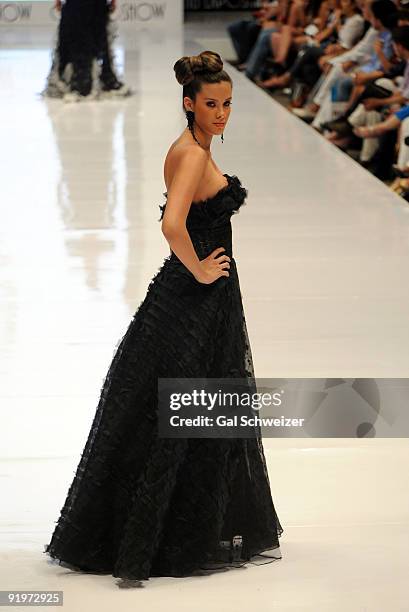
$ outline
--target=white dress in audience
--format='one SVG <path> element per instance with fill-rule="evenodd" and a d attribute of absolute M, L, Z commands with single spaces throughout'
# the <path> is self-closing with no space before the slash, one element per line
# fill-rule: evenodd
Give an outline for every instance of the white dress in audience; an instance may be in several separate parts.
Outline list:
<path fill-rule="evenodd" d="M 367 31 L 362 39 L 351 49 L 340 55 L 330 59 L 329 63 L 336 65 L 348 61 L 353 61 L 359 64 L 364 64 L 370 59 L 375 41 L 378 36 L 378 31 L 372 25 Z"/>
<path fill-rule="evenodd" d="M 338 36 L 338 41 L 341 45 L 343 47 L 348 50 L 352 48 L 361 38 L 364 30 L 364 26 L 365 22 L 361 14 L 357 13 L 346 19 L 339 31 Z"/>
<path fill-rule="evenodd" d="M 359 65 L 364 65 L 370 58 L 373 51 L 374 44 L 378 37 L 379 33 L 375 28 L 370 27 L 361 41 L 356 44 L 353 48 L 346 52 L 329 60 L 333 67 L 325 76 L 319 86 L 319 88 L 313 99 L 314 103 L 318 104 L 320 108 L 314 119 L 312 125 L 317 128 L 323 123 L 333 119 L 334 107 L 331 98 L 331 89 L 343 73 L 342 63 L 349 61 L 355 62 L 358 66 L 352 69 L 351 73 L 359 69 Z"/>

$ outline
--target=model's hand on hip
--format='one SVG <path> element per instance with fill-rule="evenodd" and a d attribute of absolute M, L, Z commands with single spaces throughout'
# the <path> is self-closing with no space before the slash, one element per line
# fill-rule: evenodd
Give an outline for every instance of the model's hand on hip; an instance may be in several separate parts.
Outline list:
<path fill-rule="evenodd" d="M 204 284 L 209 284 L 215 281 L 221 276 L 229 276 L 228 270 L 230 267 L 230 257 L 225 254 L 218 257 L 216 256 L 226 249 L 223 247 L 218 247 L 204 259 L 200 261 L 202 270 L 200 277 L 196 277 L 197 281 Z"/>

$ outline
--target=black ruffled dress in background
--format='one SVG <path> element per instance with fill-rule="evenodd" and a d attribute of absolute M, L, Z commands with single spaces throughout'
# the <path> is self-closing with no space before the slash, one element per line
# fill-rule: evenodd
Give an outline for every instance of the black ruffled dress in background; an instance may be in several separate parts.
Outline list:
<path fill-rule="evenodd" d="M 61 16 L 57 32 L 57 39 L 53 53 L 52 64 L 45 88 L 42 94 L 50 97 L 65 98 L 66 100 L 75 99 L 106 97 L 110 95 L 121 96 L 130 95 L 131 91 L 115 74 L 112 44 L 114 36 L 109 4 L 106 0 L 66 0 L 62 5 Z"/>
<path fill-rule="evenodd" d="M 157 431 L 157 377 L 228 378 L 255 378 L 235 259 L 232 255 L 232 234 L 231 217 L 244 203 L 247 192 L 237 177 L 225 174 L 227 183 L 213 198 L 191 204 L 186 224 L 199 260 L 221 245 L 231 258 L 229 277 L 224 276 L 209 284 L 199 283 L 172 251 L 150 283 L 146 294 L 118 345 L 104 382 L 99 403 L 83 453 L 51 540 L 44 550 L 59 563 L 78 571 L 110 574 L 120 578 L 117 586 L 139 586 L 151 576 L 186 576 L 251 563 L 267 563 L 281 558 L 278 538 L 283 531 L 273 504 L 261 436 L 249 439 L 227 438 L 172 439 L 159 437 Z"/>

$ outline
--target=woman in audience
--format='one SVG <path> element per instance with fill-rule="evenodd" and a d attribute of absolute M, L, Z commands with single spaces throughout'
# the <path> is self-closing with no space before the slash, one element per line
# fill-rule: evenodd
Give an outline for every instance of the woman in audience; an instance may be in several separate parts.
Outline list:
<path fill-rule="evenodd" d="M 257 41 L 248 58 L 245 68 L 245 75 L 254 82 L 262 70 L 267 59 L 268 58 L 274 57 L 278 69 L 284 70 L 283 65 L 279 63 L 285 62 L 291 46 L 291 39 L 288 37 L 290 32 L 302 33 L 305 27 L 309 22 L 309 15 L 316 15 L 319 9 L 321 0 L 294 0 L 291 2 L 282 4 L 282 10 L 271 28 L 267 28 L 262 30 L 259 35 Z M 277 37 L 272 36 L 277 33 Z"/>
<path fill-rule="evenodd" d="M 289 0 L 274 0 L 271 2 L 264 2 L 256 14 L 253 12 L 254 19 L 243 19 L 237 20 L 227 25 L 227 31 L 230 37 L 236 53 L 237 60 L 228 60 L 230 64 L 241 67 L 246 61 L 250 53 L 253 48 L 262 29 L 273 28 L 286 14 L 288 8 Z"/>
<path fill-rule="evenodd" d="M 333 29 L 337 39 L 332 44 L 329 39 L 318 34 L 309 41 L 302 45 L 295 61 L 289 70 L 280 76 L 273 76 L 260 84 L 264 87 L 284 87 L 289 85 L 293 79 L 297 79 L 312 87 L 319 77 L 322 71 L 320 59 L 325 63 L 329 57 L 333 57 L 353 47 L 362 36 L 364 29 L 364 21 L 358 5 L 358 0 L 341 0 L 341 8 L 337 11 Z M 330 31 L 331 25 L 327 30 Z"/>
<path fill-rule="evenodd" d="M 319 4 L 309 2 L 306 0 L 294 0 L 290 15 L 293 19 L 289 23 L 282 26 L 279 31 L 271 33 L 271 43 L 272 55 L 275 60 L 276 67 L 282 72 L 286 69 L 288 55 L 290 50 L 293 46 L 298 50 L 302 45 L 315 41 L 320 43 L 325 40 L 329 39 L 334 33 L 339 11 L 338 6 L 340 0 L 323 0 Z"/>

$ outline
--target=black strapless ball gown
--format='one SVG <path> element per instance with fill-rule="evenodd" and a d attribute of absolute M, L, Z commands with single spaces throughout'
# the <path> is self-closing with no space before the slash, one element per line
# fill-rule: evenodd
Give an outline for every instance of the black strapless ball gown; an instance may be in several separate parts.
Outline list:
<path fill-rule="evenodd" d="M 60 564 L 82 572 L 107 573 L 119 578 L 118 586 L 139 584 L 153 576 L 188 576 L 244 564 L 269 562 L 282 558 L 278 539 L 283 531 L 273 504 L 261 436 L 249 439 L 223 439 L 207 438 L 173 439 L 159 437 L 157 431 L 157 378 L 254 377 L 253 361 L 246 326 L 236 265 L 233 255 L 231 217 L 245 203 L 247 191 L 236 176 L 225 175 L 227 183 L 212 198 L 191 204 L 186 224 L 198 257 L 202 259 L 220 245 L 231 258 L 229 277 L 221 277 L 209 285 L 199 283 L 172 251 L 149 284 L 146 296 L 136 311 L 116 350 L 102 387 L 100 399 L 87 441 L 51 540 L 44 551 Z M 166 203 L 160 209 L 163 217 Z"/>

